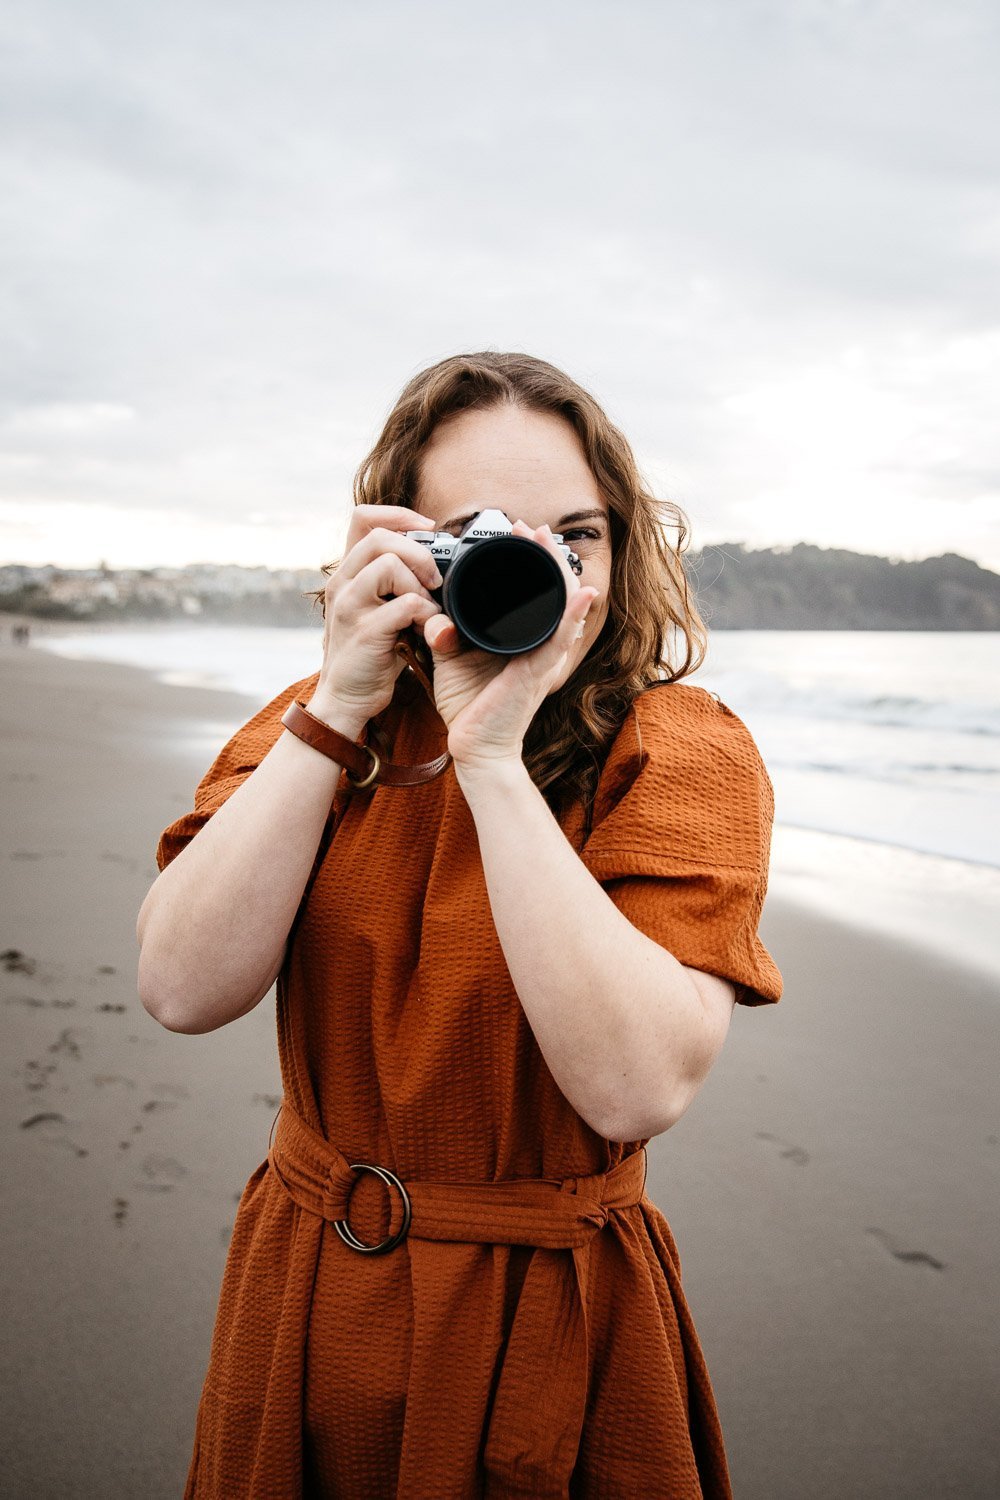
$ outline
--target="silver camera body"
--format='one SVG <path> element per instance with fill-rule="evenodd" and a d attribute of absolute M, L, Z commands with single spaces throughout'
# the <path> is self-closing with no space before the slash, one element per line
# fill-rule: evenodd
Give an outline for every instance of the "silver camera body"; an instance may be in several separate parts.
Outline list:
<path fill-rule="evenodd" d="M 486 509 L 467 522 L 457 537 L 448 532 L 433 532 L 417 530 L 407 531 L 406 536 L 427 546 L 444 579 L 448 567 L 463 551 L 487 538 L 512 535 L 513 526 L 506 514 L 498 509 Z M 562 534 L 553 534 L 553 539 L 565 557 L 569 565 L 578 576 L 583 571 L 580 559 L 562 540 Z"/>
<path fill-rule="evenodd" d="M 455 624 L 461 643 L 499 655 L 515 655 L 534 649 L 555 633 L 568 602 L 565 578 L 552 553 L 532 538 L 515 535 L 509 517 L 499 509 L 484 509 L 465 524 L 457 537 L 448 532 L 408 531 L 404 535 L 428 548 L 442 576 L 442 584 L 430 594 Z M 563 541 L 560 533 L 552 537 L 573 573 L 582 574 L 582 561 Z"/>

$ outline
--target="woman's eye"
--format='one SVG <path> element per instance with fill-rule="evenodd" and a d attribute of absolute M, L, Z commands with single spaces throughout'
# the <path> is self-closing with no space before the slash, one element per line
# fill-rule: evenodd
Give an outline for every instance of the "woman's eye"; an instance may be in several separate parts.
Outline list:
<path fill-rule="evenodd" d="M 596 539 L 599 534 L 595 530 L 588 528 L 577 528 L 563 534 L 564 541 L 569 537 L 582 537 L 588 539 Z"/>

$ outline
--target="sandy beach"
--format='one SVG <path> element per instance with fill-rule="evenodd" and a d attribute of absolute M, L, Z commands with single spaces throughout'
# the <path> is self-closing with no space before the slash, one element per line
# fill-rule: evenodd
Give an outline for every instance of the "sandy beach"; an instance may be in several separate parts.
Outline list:
<path fill-rule="evenodd" d="M 6 1157 L 3 1265 L 5 1318 L 3 1492 L 22 1500 L 180 1500 L 235 1204 L 265 1149 L 281 1093 L 271 996 L 243 1020 L 206 1037 L 170 1034 L 148 1016 L 136 996 L 136 911 L 157 873 L 153 854 L 161 828 L 191 805 L 195 785 L 226 737 L 261 705 L 235 694 L 165 685 L 137 668 L 64 659 L 11 643 L 7 620 L 1 633 L 2 923 L 0 932 Z M 737 1010 L 723 1053 L 687 1116 L 649 1146 L 648 1193 L 667 1216 L 679 1246 L 685 1287 L 718 1398 L 736 1500 L 987 1498 L 1000 1493 L 997 1207 L 1000 1167 L 996 1059 L 1000 1051 L 1000 984 L 987 972 L 816 915 L 790 902 L 772 880 L 761 932 L 786 979 L 779 1005 Z M 205 720 L 220 728 L 214 747 L 203 737 Z"/>

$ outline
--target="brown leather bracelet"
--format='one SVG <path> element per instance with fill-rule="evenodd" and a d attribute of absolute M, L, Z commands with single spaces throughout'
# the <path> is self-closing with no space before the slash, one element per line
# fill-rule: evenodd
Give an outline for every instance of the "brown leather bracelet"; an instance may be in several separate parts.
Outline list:
<path fill-rule="evenodd" d="M 282 717 L 281 723 L 298 737 L 342 766 L 352 787 L 361 790 L 373 785 L 404 786 L 420 784 L 433 779 L 445 769 L 451 758 L 448 752 L 428 762 L 407 766 L 383 760 L 371 746 L 359 744 L 316 717 L 298 700 L 292 700 Z"/>

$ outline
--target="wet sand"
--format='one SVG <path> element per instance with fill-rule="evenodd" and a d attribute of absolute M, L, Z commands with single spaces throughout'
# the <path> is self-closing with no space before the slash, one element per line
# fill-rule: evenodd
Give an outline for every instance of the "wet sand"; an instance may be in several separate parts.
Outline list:
<path fill-rule="evenodd" d="M 7 1141 L 4 1227 L 4 1492 L 21 1497 L 180 1500 L 235 1203 L 260 1160 L 281 1094 L 271 996 L 240 1022 L 208 1036 L 172 1035 L 147 1016 L 136 995 L 136 911 L 157 873 L 153 854 L 161 828 L 191 805 L 194 786 L 229 733 L 261 705 L 235 694 L 167 686 L 128 666 L 69 661 L 11 642 L 9 627 L 0 636 L 2 785 L 0 985 L 4 1051 L 3 1122 Z M 786 979 L 778 1006 L 737 1009 L 723 1053 L 686 1117 L 650 1145 L 648 1188 L 677 1237 L 686 1289 L 718 1399 L 737 1500 L 984 1498 L 1000 1492 L 1000 1449 L 994 1436 L 1000 1386 L 1000 1265 L 994 1242 L 1000 1158 L 995 1059 L 1000 1051 L 1000 985 L 983 971 L 800 910 L 772 883 L 761 930 Z"/>

